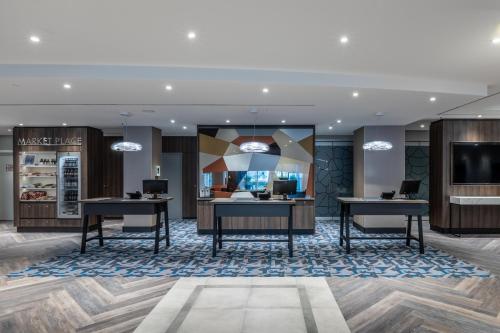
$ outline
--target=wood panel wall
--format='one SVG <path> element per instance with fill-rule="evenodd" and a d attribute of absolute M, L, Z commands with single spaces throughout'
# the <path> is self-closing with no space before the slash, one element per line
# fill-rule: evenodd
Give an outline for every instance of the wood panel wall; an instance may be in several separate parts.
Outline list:
<path fill-rule="evenodd" d="M 120 136 L 105 136 L 103 139 L 102 157 L 103 165 L 103 197 L 123 197 L 123 153 L 114 151 L 110 148 L 113 143 L 124 139 Z"/>
<path fill-rule="evenodd" d="M 431 229 L 448 233 L 450 222 L 450 209 L 449 198 L 454 195 L 473 196 L 500 196 L 500 185 L 453 185 L 451 177 L 452 142 L 500 142 L 500 120 L 471 120 L 448 119 L 432 122 L 430 129 L 430 178 L 429 182 L 430 216 Z M 500 206 L 463 206 L 462 211 L 462 225 L 464 233 L 489 232 L 500 232 Z M 453 211 L 453 222 L 452 231 L 455 232 L 458 225 L 458 209 Z"/>
<path fill-rule="evenodd" d="M 182 184 L 183 188 L 182 195 L 182 212 L 183 218 L 196 218 L 197 214 L 197 195 L 198 191 L 197 178 L 197 161 L 198 157 L 197 138 L 194 136 L 164 136 L 162 139 L 162 153 L 182 153 Z"/>

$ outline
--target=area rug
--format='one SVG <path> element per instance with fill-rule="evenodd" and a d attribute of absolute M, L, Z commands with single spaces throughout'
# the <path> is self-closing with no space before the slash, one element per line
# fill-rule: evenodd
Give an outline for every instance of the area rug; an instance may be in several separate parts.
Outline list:
<path fill-rule="evenodd" d="M 349 277 L 391 277 L 402 278 L 425 277 L 490 277 L 489 272 L 459 259 L 443 251 L 429 246 L 425 246 L 425 254 L 419 254 L 417 242 L 410 248 L 406 247 L 404 241 L 369 240 L 351 241 L 352 252 L 348 256 L 338 244 L 339 234 L 338 222 L 330 221 L 317 221 L 315 235 L 299 235 L 294 237 L 294 257 L 289 258 L 286 243 L 249 242 L 232 242 L 224 243 L 223 250 L 218 250 L 216 258 L 211 257 L 212 241 L 211 235 L 197 235 L 195 220 L 177 220 L 170 222 L 171 246 L 167 249 L 162 241 L 159 255 L 154 255 L 152 250 L 153 242 L 148 240 L 105 241 L 104 247 L 99 247 L 97 241 L 88 242 L 86 254 L 81 255 L 76 247 L 73 251 L 30 266 L 21 271 L 10 273 L 8 277 L 85 276 L 125 277 L 158 276 L 184 277 L 189 276 L 218 276 L 222 277 L 249 276 L 273 277 L 278 276 L 326 276 Z M 243 237 L 275 238 L 284 236 L 248 236 Z M 106 231 L 110 233 L 124 234 L 117 231 Z M 359 235 L 360 231 L 354 230 L 353 235 Z"/>

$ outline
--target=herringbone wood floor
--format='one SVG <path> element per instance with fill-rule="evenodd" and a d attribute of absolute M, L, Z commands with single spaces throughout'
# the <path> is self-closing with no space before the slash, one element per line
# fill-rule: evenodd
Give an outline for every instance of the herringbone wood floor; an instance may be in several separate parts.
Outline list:
<path fill-rule="evenodd" d="M 20 234 L 15 232 L 10 223 L 0 223 L 0 276 L 0 321 L 0 332 L 111 332 L 115 333 L 132 331 L 176 281 L 171 278 L 54 278 L 27 278 L 12 280 L 4 277 L 5 273 L 22 268 L 32 263 L 70 250 L 79 245 L 78 234 Z M 496 278 L 484 279 L 473 278 L 459 279 L 387 279 L 327 278 L 332 290 L 352 331 L 359 332 L 500 332 L 500 280 Z M 469 237 L 457 239 L 426 231 L 426 241 L 432 245 L 485 268 L 500 276 L 500 238 L 488 237 Z"/>

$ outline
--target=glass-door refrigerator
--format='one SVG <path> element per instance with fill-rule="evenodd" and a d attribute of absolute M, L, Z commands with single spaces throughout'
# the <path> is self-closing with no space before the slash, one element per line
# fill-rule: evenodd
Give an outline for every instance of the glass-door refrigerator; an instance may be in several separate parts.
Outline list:
<path fill-rule="evenodd" d="M 58 179 L 57 184 L 58 191 L 57 196 L 57 210 L 58 218 L 81 218 L 81 205 L 78 203 L 81 198 L 81 159 L 80 152 L 59 152 L 57 156 L 58 162 L 58 170 L 57 175 Z"/>

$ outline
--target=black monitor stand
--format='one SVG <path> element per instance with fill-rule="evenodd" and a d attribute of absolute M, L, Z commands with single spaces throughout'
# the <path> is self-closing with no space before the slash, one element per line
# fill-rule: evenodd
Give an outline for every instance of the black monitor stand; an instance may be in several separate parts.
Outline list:
<path fill-rule="evenodd" d="M 159 198 L 158 196 L 159 195 L 155 193 L 156 194 L 152 194 L 154 195 L 148 199 L 152 200 L 155 200 Z"/>

